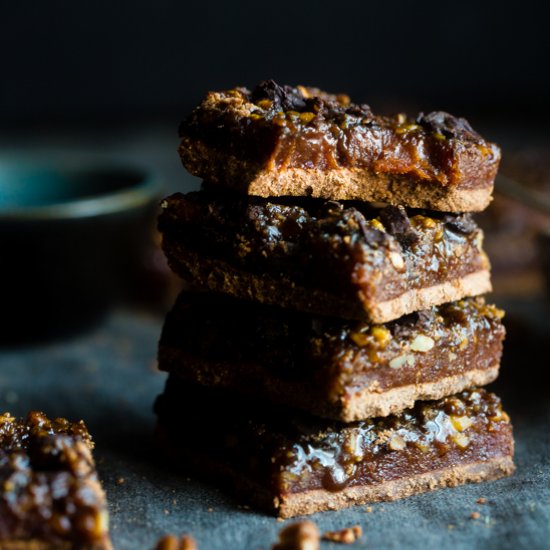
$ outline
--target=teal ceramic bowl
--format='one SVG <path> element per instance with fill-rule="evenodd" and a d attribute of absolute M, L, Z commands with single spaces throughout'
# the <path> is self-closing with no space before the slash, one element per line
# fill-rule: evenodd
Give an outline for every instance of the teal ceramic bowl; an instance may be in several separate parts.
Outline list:
<path fill-rule="evenodd" d="M 159 183 L 149 170 L 119 163 L 85 159 L 0 159 L 0 291 L 4 328 L 0 340 L 4 342 L 13 340 L 43 338 L 88 324 L 125 294 L 141 261 L 143 248 L 150 241 L 160 193 Z"/>

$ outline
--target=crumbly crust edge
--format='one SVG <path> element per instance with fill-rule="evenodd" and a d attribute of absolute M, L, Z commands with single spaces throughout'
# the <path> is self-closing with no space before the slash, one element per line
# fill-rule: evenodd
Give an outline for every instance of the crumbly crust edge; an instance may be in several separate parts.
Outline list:
<path fill-rule="evenodd" d="M 468 180 L 454 185 L 443 185 L 438 182 L 413 180 L 406 176 L 377 173 L 368 168 L 350 168 L 316 169 L 290 168 L 282 170 L 270 169 L 207 146 L 201 142 L 187 143 L 185 139 L 179 149 L 184 167 L 192 174 L 214 183 L 251 195 L 263 197 L 286 196 L 307 196 L 332 200 L 353 200 L 373 202 L 386 202 L 390 204 L 448 212 L 478 212 L 484 210 L 491 202 L 497 166 L 468 169 Z"/>
<path fill-rule="evenodd" d="M 448 487 L 453 487 L 467 483 L 476 483 L 498 479 L 512 474 L 516 469 L 511 456 L 499 456 L 483 462 L 479 461 L 438 470 L 401 479 L 389 481 L 373 486 L 356 486 L 346 488 L 336 493 L 320 490 L 315 490 L 282 496 L 276 505 L 280 518 L 287 518 L 329 510 L 337 510 L 348 506 L 380 501 L 390 501 L 408 497 L 413 495 Z"/>
<path fill-rule="evenodd" d="M 491 291 L 490 271 L 486 269 L 475 271 L 460 278 L 425 288 L 410 290 L 396 298 L 376 303 L 362 304 L 359 297 L 355 302 L 325 291 L 297 286 L 290 281 L 283 281 L 267 274 L 257 275 L 235 268 L 227 262 L 203 256 L 183 246 L 165 235 L 163 242 L 163 247 L 172 269 L 183 278 L 200 287 L 245 299 L 313 313 L 336 316 L 351 319 L 367 320 L 376 323 L 385 323 L 410 313 L 467 297 L 480 295 Z"/>

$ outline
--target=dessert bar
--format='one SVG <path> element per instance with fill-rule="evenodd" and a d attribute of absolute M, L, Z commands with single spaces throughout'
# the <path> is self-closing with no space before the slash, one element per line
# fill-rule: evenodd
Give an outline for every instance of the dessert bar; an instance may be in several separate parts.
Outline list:
<path fill-rule="evenodd" d="M 501 321 L 503 312 L 480 298 L 463 300 L 415 313 L 383 325 L 378 325 L 316 316 L 238 300 L 214 294 L 183 292 L 166 319 L 159 346 L 159 368 L 190 382 L 208 386 L 228 388 L 235 392 L 235 400 L 241 399 L 243 394 L 255 396 L 277 404 L 302 409 L 312 414 L 344 421 L 352 421 L 374 416 L 385 416 L 411 406 L 418 400 L 437 399 L 472 386 L 486 385 L 497 377 L 505 331 Z"/>
<path fill-rule="evenodd" d="M 182 277 L 205 289 L 247 299 L 315 313 L 382 323 L 431 306 L 491 291 L 489 262 L 481 248 L 482 233 L 469 214 L 445 214 L 407 209 L 391 206 L 377 208 L 364 203 L 346 203 L 313 199 L 295 200 L 243 198 L 206 189 L 184 195 L 178 193 L 163 200 L 159 228 L 163 235 L 163 247 L 172 269 Z"/>
<path fill-rule="evenodd" d="M 456 212 L 481 211 L 489 204 L 500 159 L 500 148 L 480 137 L 465 120 L 443 112 L 434 112 L 410 118 L 402 114 L 386 117 L 373 114 L 368 105 L 351 103 L 347 96 L 329 94 L 314 88 L 281 86 L 272 81 L 263 81 L 251 92 L 243 88 L 210 93 L 180 126 L 181 143 L 179 151 L 184 165 L 189 172 L 204 179 L 248 194 L 262 196 L 308 196 L 339 200 L 381 201 L 396 205 Z"/>
<path fill-rule="evenodd" d="M 0 550 L 51 549 L 108 550 L 112 548 L 108 532 L 108 512 L 104 493 L 98 480 L 91 452 L 93 444 L 84 423 L 72 423 L 63 419 L 50 420 L 42 413 L 32 412 L 23 420 L 18 420 L 7 413 L 0 416 Z"/>
<path fill-rule="evenodd" d="M 259 403 L 237 401 L 213 390 L 187 385 L 173 378 L 168 379 L 165 393 L 158 398 L 155 408 L 159 417 L 157 429 L 158 441 L 176 465 L 189 464 L 210 479 L 219 479 L 233 487 L 237 495 L 282 517 L 289 517 L 379 500 L 391 500 L 438 488 L 499 478 L 514 472 L 512 427 L 496 395 L 475 388 L 438 401 L 420 402 L 400 415 L 345 424 L 323 421 Z"/>

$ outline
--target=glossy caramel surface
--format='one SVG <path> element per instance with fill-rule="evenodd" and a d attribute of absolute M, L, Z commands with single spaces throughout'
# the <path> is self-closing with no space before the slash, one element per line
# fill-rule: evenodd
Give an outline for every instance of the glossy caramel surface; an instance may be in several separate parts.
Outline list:
<path fill-rule="evenodd" d="M 182 145 L 180 149 L 184 163 L 196 175 L 206 178 L 213 173 L 205 166 L 201 174 L 192 168 L 204 145 L 214 150 L 222 151 L 244 162 L 243 167 L 278 171 L 293 168 L 326 170 L 344 168 L 366 168 L 375 173 L 409 178 L 414 181 L 427 181 L 442 185 L 461 185 L 466 188 L 481 187 L 491 185 L 500 159 L 500 149 L 494 144 L 488 143 L 475 132 L 466 120 L 443 112 L 422 113 L 413 118 L 400 114 L 391 117 L 375 115 L 367 104 L 353 104 L 347 96 L 330 94 L 314 88 L 282 86 L 272 81 L 263 81 L 251 92 L 244 88 L 209 93 L 204 100 L 180 126 Z M 222 165 L 213 178 L 223 184 Z M 466 172 L 479 172 L 477 178 Z"/>
<path fill-rule="evenodd" d="M 270 273 L 291 283 L 325 290 L 365 304 L 396 298 L 411 289 L 421 289 L 488 268 L 488 261 L 481 248 L 482 233 L 469 214 L 447 214 L 389 206 L 378 208 L 365 203 L 326 201 L 319 199 L 277 199 L 269 200 L 224 193 L 207 188 L 203 191 L 171 195 L 163 201 L 159 227 L 165 239 L 181 243 L 204 256 L 223 260 L 238 268 L 257 274 Z M 185 258 L 172 258 L 168 256 L 169 261 L 185 263 Z"/>
<path fill-rule="evenodd" d="M 435 382 L 472 371 L 495 368 L 499 364 L 505 330 L 501 321 L 504 312 L 480 298 L 464 300 L 415 313 L 382 325 L 316 316 L 264 305 L 244 302 L 219 295 L 183 292 L 165 322 L 159 346 L 159 368 L 175 374 L 181 378 L 207 386 L 228 387 L 242 393 L 264 397 L 276 403 L 293 406 L 320 415 L 338 419 L 357 392 L 369 392 L 375 395 L 385 391 L 410 385 Z"/>
<path fill-rule="evenodd" d="M 513 451 L 510 422 L 497 396 L 481 389 L 472 389 L 438 401 L 422 402 L 398 415 L 346 424 L 320 420 L 287 409 L 267 406 L 258 402 L 236 402 L 225 394 L 185 385 L 172 377 L 168 381 L 165 393 L 159 397 L 155 406 L 160 424 L 182 456 L 199 458 L 208 457 L 224 468 L 228 467 L 269 489 L 274 496 L 313 490 L 337 491 L 356 485 L 375 484 L 460 465 L 466 462 L 485 461 L 492 457 L 512 457 Z"/>

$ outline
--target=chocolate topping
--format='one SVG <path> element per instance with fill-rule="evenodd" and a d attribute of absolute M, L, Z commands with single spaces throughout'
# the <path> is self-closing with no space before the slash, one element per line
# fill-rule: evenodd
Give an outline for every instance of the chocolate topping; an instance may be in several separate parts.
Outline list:
<path fill-rule="evenodd" d="M 442 218 L 442 220 L 452 231 L 466 235 L 472 234 L 477 229 L 477 225 L 471 215 L 466 213 L 458 214 L 452 214 L 448 213 L 450 214 L 445 214 Z"/>
<path fill-rule="evenodd" d="M 260 101 L 266 99 L 271 100 L 273 110 L 286 110 L 303 111 L 306 106 L 306 102 L 303 96 L 298 89 L 287 85 L 283 86 L 279 85 L 273 80 L 266 80 L 259 83 L 255 88 L 250 96 L 251 101 L 257 104 Z"/>
<path fill-rule="evenodd" d="M 475 132 L 467 120 L 463 118 L 458 118 L 448 113 L 441 111 L 435 111 L 427 114 L 421 113 L 417 118 L 417 123 L 429 131 L 438 133 L 449 139 L 463 139 L 480 143 L 484 142 L 480 135 Z"/>
<path fill-rule="evenodd" d="M 397 237 L 400 241 L 405 242 L 410 245 L 418 241 L 419 235 L 411 226 L 410 220 L 404 207 L 402 206 L 389 206 L 380 210 L 380 219 L 389 232 Z"/>
<path fill-rule="evenodd" d="M 422 289 L 487 269 L 487 261 L 479 246 L 480 231 L 468 215 L 457 216 L 395 207 L 376 208 L 366 203 L 327 201 L 319 199 L 292 199 L 280 197 L 269 200 L 217 192 L 209 188 L 203 191 L 169 197 L 163 202 L 164 211 L 159 220 L 159 229 L 164 235 L 165 251 L 171 242 L 189 247 L 201 254 L 227 262 L 239 269 L 259 275 L 269 273 L 281 280 L 284 276 L 295 285 L 317 288 L 357 302 L 359 295 L 367 310 L 369 302 L 388 300 L 402 295 L 411 289 Z M 171 264 L 188 261 L 183 255 L 177 258 L 167 251 Z M 365 319 L 364 314 L 355 314 L 351 317 Z M 375 321 L 387 321 L 391 318 L 375 318 Z"/>
<path fill-rule="evenodd" d="M 488 199 L 500 157 L 498 146 L 483 140 L 465 120 L 442 112 L 422 114 L 415 119 L 402 114 L 391 116 L 374 115 L 368 105 L 351 103 L 347 96 L 327 93 L 315 88 L 283 86 L 269 80 L 260 83 L 252 92 L 242 88 L 210 93 L 180 126 L 180 153 L 185 166 L 191 173 L 211 182 L 256 196 L 313 196 L 328 199 L 376 201 L 447 211 L 474 211 L 482 209 Z"/>

